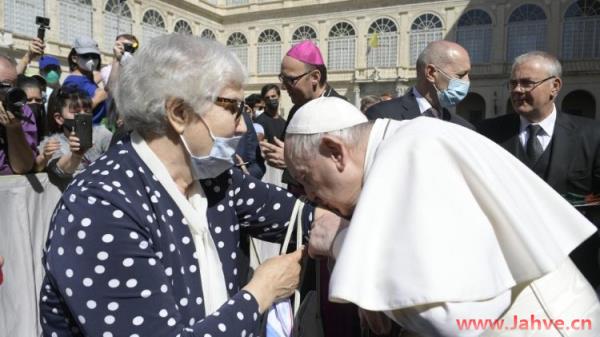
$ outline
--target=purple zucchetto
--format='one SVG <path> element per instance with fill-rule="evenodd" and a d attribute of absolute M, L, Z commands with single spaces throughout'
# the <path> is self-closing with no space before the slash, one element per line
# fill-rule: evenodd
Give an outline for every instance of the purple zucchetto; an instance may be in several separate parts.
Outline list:
<path fill-rule="evenodd" d="M 313 42 L 309 40 L 305 40 L 295 45 L 288 51 L 286 55 L 291 57 L 304 63 L 317 66 L 318 65 L 324 65 L 324 62 L 321 53 L 319 49 Z"/>

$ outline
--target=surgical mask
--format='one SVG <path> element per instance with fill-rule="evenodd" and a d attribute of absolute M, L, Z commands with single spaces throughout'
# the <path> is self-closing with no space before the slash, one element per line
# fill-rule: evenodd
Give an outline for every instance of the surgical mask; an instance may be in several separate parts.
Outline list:
<path fill-rule="evenodd" d="M 260 110 L 255 110 L 255 116 L 258 116 L 264 113 L 264 109 L 258 109 Z"/>
<path fill-rule="evenodd" d="M 272 111 L 276 111 L 278 109 L 279 101 L 277 98 L 271 98 L 265 102 L 267 107 Z"/>
<path fill-rule="evenodd" d="M 57 71 L 51 70 L 44 77 L 48 84 L 53 84 L 58 82 L 60 78 L 60 74 Z"/>
<path fill-rule="evenodd" d="M 98 63 L 99 65 L 99 60 L 95 58 L 83 59 L 82 57 L 80 60 L 80 67 L 84 70 L 91 72 L 97 69 Z"/>
<path fill-rule="evenodd" d="M 120 63 L 122 65 L 123 65 L 130 61 L 133 57 L 133 55 L 129 52 L 125 51 L 127 52 L 124 52 L 121 58 Z"/>
<path fill-rule="evenodd" d="M 63 128 L 65 128 L 69 133 L 73 131 L 75 126 L 75 120 L 73 119 L 69 119 L 63 118 Z"/>
<path fill-rule="evenodd" d="M 207 156 L 197 156 L 193 154 L 183 136 L 180 133 L 180 137 L 192 161 L 194 176 L 195 179 L 209 179 L 217 177 L 227 170 L 234 166 L 234 157 L 236 149 L 241 137 L 237 136 L 229 138 L 215 137 L 207 126 L 208 131 L 213 143 L 211 150 Z"/>
<path fill-rule="evenodd" d="M 470 82 L 451 77 L 449 75 L 437 68 L 437 70 L 447 78 L 449 79 L 448 88 L 444 90 L 440 90 L 433 84 L 437 92 L 438 100 L 441 106 L 445 108 L 449 108 L 455 106 L 465 98 L 469 92 Z"/>

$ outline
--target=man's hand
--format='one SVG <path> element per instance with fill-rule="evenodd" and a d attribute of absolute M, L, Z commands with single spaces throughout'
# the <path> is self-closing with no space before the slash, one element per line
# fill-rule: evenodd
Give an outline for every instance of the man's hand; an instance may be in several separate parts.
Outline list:
<path fill-rule="evenodd" d="M 32 60 L 37 57 L 43 54 L 44 52 L 45 47 L 45 43 L 43 41 L 36 37 L 34 37 L 30 42 L 28 49 L 30 60 Z"/>
<path fill-rule="evenodd" d="M 348 221 L 331 212 L 318 208 L 317 209 L 310 233 L 310 237 L 308 247 L 308 253 L 312 258 L 325 257 L 332 257 L 332 247 L 336 237 L 340 230 L 347 227 L 350 223 Z"/>
<path fill-rule="evenodd" d="M 115 58 L 119 63 L 124 53 L 124 46 L 122 42 L 120 41 L 116 41 L 113 47 L 113 54 Z"/>
<path fill-rule="evenodd" d="M 12 112 L 8 111 L 5 110 L 2 104 L 0 104 L 0 124 L 6 127 L 16 127 L 16 126 L 20 127 L 20 123 L 19 119 L 16 118 Z"/>
<path fill-rule="evenodd" d="M 276 137 L 274 137 L 275 144 L 272 144 L 266 141 L 261 141 L 260 146 L 264 157 L 268 164 L 273 167 L 281 169 L 285 169 L 286 167 L 284 159 L 284 143 Z"/>

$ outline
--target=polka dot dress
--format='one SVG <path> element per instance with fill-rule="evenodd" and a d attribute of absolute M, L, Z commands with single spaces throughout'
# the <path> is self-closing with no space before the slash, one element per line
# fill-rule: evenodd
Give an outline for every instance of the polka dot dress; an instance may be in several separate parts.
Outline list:
<path fill-rule="evenodd" d="M 206 318 L 196 250 L 187 222 L 167 192 L 154 176 L 126 139 L 112 147 L 106 154 L 93 163 L 70 184 L 56 208 L 52 217 L 43 259 L 46 272 L 40 295 L 40 308 L 43 336 L 53 337 L 74 336 L 145 336 L 251 336 L 258 328 L 258 304 L 252 295 L 240 289 L 242 263 L 239 258 L 240 231 L 271 241 L 282 241 L 295 200 L 292 195 L 278 187 L 268 185 L 235 169 L 229 171 L 214 179 L 201 181 L 208 201 L 207 217 L 211 234 L 217 247 L 230 299 Z M 304 207 L 303 222 L 307 228 L 312 219 L 314 208 Z"/>

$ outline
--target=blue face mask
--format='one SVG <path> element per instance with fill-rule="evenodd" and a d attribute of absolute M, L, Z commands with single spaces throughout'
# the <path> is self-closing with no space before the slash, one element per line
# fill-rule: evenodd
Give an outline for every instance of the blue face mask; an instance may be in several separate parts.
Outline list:
<path fill-rule="evenodd" d="M 437 92 L 438 99 L 442 107 L 447 108 L 453 107 L 463 100 L 467 95 L 469 91 L 470 82 L 451 77 L 440 69 L 436 68 L 439 72 L 449 79 L 448 88 L 444 90 L 440 90 L 434 85 Z"/>
<path fill-rule="evenodd" d="M 194 176 L 195 179 L 209 179 L 217 177 L 225 171 L 234 166 L 234 157 L 236 149 L 241 137 L 239 136 L 229 138 L 215 137 L 207 126 L 210 136 L 213 141 L 213 145 L 210 152 L 207 156 L 198 157 L 193 154 L 182 135 L 180 137 L 192 161 Z"/>

